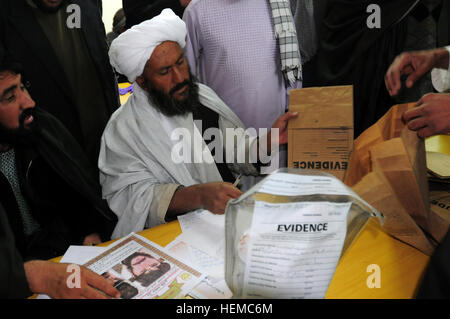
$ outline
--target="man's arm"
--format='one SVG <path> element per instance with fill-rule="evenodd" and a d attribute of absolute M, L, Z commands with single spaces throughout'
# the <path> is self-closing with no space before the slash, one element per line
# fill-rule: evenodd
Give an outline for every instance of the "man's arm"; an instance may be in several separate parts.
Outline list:
<path fill-rule="evenodd" d="M 36 260 L 25 262 L 24 266 L 26 275 L 29 285 L 31 291 L 35 293 L 47 294 L 49 296 L 56 299 L 108 299 L 112 297 L 119 298 L 120 294 L 118 290 L 114 288 L 112 283 L 105 278 L 80 265 L 79 280 L 79 287 L 69 287 L 68 282 L 72 284 L 75 283 L 69 278 L 73 273 L 67 269 L 70 264 L 61 264 L 48 261 Z"/>
<path fill-rule="evenodd" d="M 44 261 L 35 260 L 24 263 L 20 255 L 15 246 L 14 236 L 9 226 L 9 221 L 3 208 L 0 204 L 0 298 L 25 298 L 29 296 L 33 293 L 43 293 L 55 298 L 97 298 L 120 297 L 119 292 L 104 278 L 83 267 L 80 267 L 80 288 L 69 288 L 67 284 L 67 278 L 72 274 L 66 270 L 68 265 Z"/>
<path fill-rule="evenodd" d="M 407 111 L 403 115 L 403 119 L 407 124 L 409 129 L 416 131 L 419 136 L 423 138 L 439 134 L 445 134 L 450 133 L 450 94 L 440 93 L 435 93 L 431 94 L 428 94 L 421 98 L 417 104 L 416 107 Z"/>
<path fill-rule="evenodd" d="M 266 136 L 267 140 L 266 144 L 268 153 L 272 153 L 271 147 L 273 146 L 278 147 L 287 143 L 288 139 L 288 122 L 292 119 L 296 118 L 298 116 L 298 112 L 288 112 L 283 114 L 277 118 L 273 124 L 271 129 Z M 274 129 L 278 130 L 276 136 L 272 134 L 273 130 Z"/>
<path fill-rule="evenodd" d="M 436 67 L 431 71 L 431 77 L 433 86 L 437 92 L 444 92 L 449 90 L 450 88 L 450 71 L 449 58 L 450 46 L 446 46 L 448 47 L 445 47 L 446 52 L 442 59 L 443 59 L 442 63 Z"/>
<path fill-rule="evenodd" d="M 29 288 L 25 272 L 22 258 L 16 248 L 14 236 L 10 227 L 8 219 L 2 205 L 0 203 L 0 284 L 0 298 L 25 298 L 31 295 L 32 293 Z"/>
<path fill-rule="evenodd" d="M 202 208 L 206 209 L 216 214 L 223 214 L 229 200 L 239 197 L 242 193 L 239 189 L 229 183 L 219 182 L 211 183 L 199 184 L 184 188 L 180 188 L 174 193 L 167 212 L 166 219 L 171 219 L 183 213 L 197 209 Z M 272 152 L 271 144 L 276 147 L 287 143 L 287 129 L 289 120 L 297 117 L 297 113 L 289 112 L 280 116 L 271 127 L 278 130 L 278 136 L 272 136 L 272 130 L 262 138 L 267 139 L 266 144 L 268 153 Z"/>
<path fill-rule="evenodd" d="M 208 210 L 215 214 L 224 214 L 226 206 L 229 200 L 239 197 L 242 193 L 238 188 L 229 183 L 221 182 L 214 182 L 212 183 L 199 184 L 184 188 L 180 188 L 174 193 L 167 212 L 166 219 L 172 219 L 178 215 L 201 208 Z"/>
<path fill-rule="evenodd" d="M 408 52 L 403 53 L 396 58 L 387 71 L 385 77 L 385 81 L 386 87 L 390 95 L 394 96 L 398 94 L 401 88 L 401 77 L 407 75 L 406 84 L 406 88 L 411 88 L 417 80 L 421 78 L 425 74 L 434 68 L 438 68 L 447 70 L 449 66 L 449 51 L 445 48 L 439 48 L 431 50 Z"/>

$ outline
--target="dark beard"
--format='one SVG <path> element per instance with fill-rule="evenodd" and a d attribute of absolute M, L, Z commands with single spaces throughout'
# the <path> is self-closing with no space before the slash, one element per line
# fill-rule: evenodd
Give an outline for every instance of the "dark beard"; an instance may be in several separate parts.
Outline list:
<path fill-rule="evenodd" d="M 145 85 L 149 94 L 149 98 L 150 104 L 154 106 L 158 110 L 165 115 L 170 117 L 184 115 L 195 111 L 199 104 L 198 85 L 191 80 L 187 80 L 177 85 L 169 92 L 169 95 L 157 89 L 152 88 L 145 80 Z M 172 94 L 176 91 L 184 86 L 188 86 L 188 97 L 182 101 L 178 101 L 172 98 Z"/>
<path fill-rule="evenodd" d="M 66 0 L 62 0 L 59 6 L 55 7 L 48 7 L 48 6 L 44 4 L 42 0 L 33 0 L 33 1 L 40 10 L 46 13 L 55 13 L 65 4 Z"/>
<path fill-rule="evenodd" d="M 33 108 L 26 108 L 21 114 L 19 118 L 19 127 L 14 129 L 7 128 L 0 122 L 0 144 L 5 144 L 13 147 L 20 145 L 27 145 L 32 142 L 33 132 L 37 128 L 35 115 L 33 122 L 27 127 L 24 126 L 24 121 L 26 117 L 33 114 Z"/>

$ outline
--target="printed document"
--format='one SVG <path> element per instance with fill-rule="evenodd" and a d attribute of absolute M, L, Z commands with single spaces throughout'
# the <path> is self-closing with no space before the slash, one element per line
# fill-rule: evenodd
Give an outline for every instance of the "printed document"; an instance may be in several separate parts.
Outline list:
<path fill-rule="evenodd" d="M 339 260 L 346 234 L 347 216 L 352 203 L 310 202 L 282 203 L 274 204 L 256 200 L 252 224 L 250 231 L 242 241 L 243 245 L 247 245 L 246 263 L 244 278 L 244 298 L 324 298 Z"/>
<path fill-rule="evenodd" d="M 106 251 L 85 264 L 86 267 L 112 281 L 114 285 L 121 293 L 121 298 L 126 299 L 172 299 L 189 298 L 189 292 L 203 280 L 205 276 L 199 271 L 185 262 L 173 256 L 164 248 L 138 235 L 133 233 L 117 242 L 109 246 Z"/>
<path fill-rule="evenodd" d="M 331 195 L 348 195 L 355 196 L 355 194 L 348 191 L 343 183 L 333 177 L 316 175 L 317 176 L 280 173 L 275 173 L 266 178 L 258 192 L 286 196 L 295 196 L 316 194 Z"/>

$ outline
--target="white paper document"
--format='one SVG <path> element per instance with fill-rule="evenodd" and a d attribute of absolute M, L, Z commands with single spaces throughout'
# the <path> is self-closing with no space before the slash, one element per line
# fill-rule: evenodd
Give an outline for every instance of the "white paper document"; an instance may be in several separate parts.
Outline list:
<path fill-rule="evenodd" d="M 175 256 L 187 261 L 196 266 L 209 276 L 224 278 L 224 260 L 218 256 L 214 256 L 189 243 L 189 237 L 184 234 L 182 234 L 173 241 L 165 247 L 169 252 Z"/>
<path fill-rule="evenodd" d="M 165 247 L 173 256 L 180 258 L 189 262 L 208 276 L 188 294 L 191 296 L 198 299 L 228 299 L 232 297 L 232 293 L 229 289 L 224 278 L 224 263 L 223 259 L 212 256 L 196 247 L 189 244 L 184 240 L 184 235 L 182 234 Z"/>
<path fill-rule="evenodd" d="M 206 210 L 198 210 L 178 217 L 179 222 L 183 233 L 166 247 L 172 254 L 190 262 L 208 276 L 203 281 L 190 292 L 190 296 L 201 299 L 227 299 L 232 297 L 232 293 L 226 284 L 224 277 L 225 237 L 225 215 L 216 215 Z"/>
<path fill-rule="evenodd" d="M 331 281 L 340 257 L 346 234 L 347 218 L 351 203 L 309 202 L 285 203 L 273 204 L 256 200 L 253 219 L 247 242 L 246 268 L 244 278 L 244 298 L 323 298 Z"/>
<path fill-rule="evenodd" d="M 217 215 L 205 210 L 198 210 L 184 215 L 178 216 L 178 218 L 183 234 L 183 240 L 191 246 L 209 254 L 210 255 L 223 261 L 225 256 L 225 215 Z"/>
<path fill-rule="evenodd" d="M 345 185 L 335 178 L 326 176 L 316 176 L 281 173 L 276 173 L 267 177 L 258 191 L 264 193 L 285 196 L 295 196 L 316 194 L 333 195 L 355 195 L 349 192 Z"/>
<path fill-rule="evenodd" d="M 61 257 L 60 263 L 64 263 L 77 264 L 81 265 L 87 262 L 107 250 L 107 247 L 91 246 L 81 246 L 72 245 L 68 249 L 62 258 Z"/>
<path fill-rule="evenodd" d="M 126 299 L 170 299 L 189 298 L 188 293 L 203 280 L 205 276 L 199 271 L 183 260 L 173 256 L 164 248 L 138 235 L 133 233 L 109 246 L 107 250 L 100 255 L 85 264 L 86 267 L 112 281 L 114 285 L 121 293 L 121 298 Z"/>

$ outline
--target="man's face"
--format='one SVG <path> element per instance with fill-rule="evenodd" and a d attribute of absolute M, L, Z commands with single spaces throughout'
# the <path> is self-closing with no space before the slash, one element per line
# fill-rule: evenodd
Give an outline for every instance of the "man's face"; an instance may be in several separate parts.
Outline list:
<path fill-rule="evenodd" d="M 23 85 L 21 81 L 21 75 L 10 72 L 2 72 L 0 75 L 0 124 L 4 129 L 11 130 L 16 130 L 22 127 L 27 129 L 33 121 L 33 116 L 28 112 L 35 107 L 35 103 L 30 96 L 27 90 Z"/>
<path fill-rule="evenodd" d="M 189 68 L 182 49 L 176 42 L 168 41 L 157 46 L 145 67 L 143 75 L 151 87 L 156 90 L 160 91 L 169 96 L 173 99 L 179 102 L 186 100 L 189 96 L 188 84 L 190 80 Z"/>
<path fill-rule="evenodd" d="M 183 116 L 195 110 L 199 104 L 198 85 L 194 82 L 189 70 L 188 64 L 179 45 L 175 42 L 168 41 L 163 43 L 156 48 L 145 66 L 143 74 L 136 79 L 137 83 L 149 93 L 149 103 L 156 108 L 166 116 Z"/>
<path fill-rule="evenodd" d="M 64 1 L 65 0 L 33 0 L 36 5 L 43 11 L 46 12 L 50 12 L 50 13 L 58 11 L 58 10 L 62 5 Z"/>
<path fill-rule="evenodd" d="M 138 276 L 148 271 L 153 271 L 158 270 L 160 265 L 160 261 L 152 257 L 142 255 L 138 255 L 131 260 L 131 266 L 133 271 L 133 275 Z"/>

